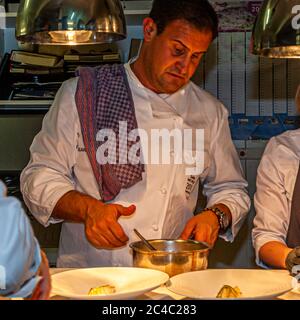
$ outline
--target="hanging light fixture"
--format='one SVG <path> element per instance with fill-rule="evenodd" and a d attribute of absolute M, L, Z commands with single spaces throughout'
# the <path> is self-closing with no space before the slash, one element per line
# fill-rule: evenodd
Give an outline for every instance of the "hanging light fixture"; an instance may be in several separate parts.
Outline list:
<path fill-rule="evenodd" d="M 18 41 L 30 43 L 64 45 L 91 44 L 113 42 L 126 38 L 126 23 L 122 5 L 119 0 L 21 0 L 17 16 L 16 27 L 16 37 Z"/>
<path fill-rule="evenodd" d="M 300 58 L 300 0 L 265 0 L 262 5 L 255 22 L 253 30 L 250 51 L 254 54 L 272 58 Z"/>

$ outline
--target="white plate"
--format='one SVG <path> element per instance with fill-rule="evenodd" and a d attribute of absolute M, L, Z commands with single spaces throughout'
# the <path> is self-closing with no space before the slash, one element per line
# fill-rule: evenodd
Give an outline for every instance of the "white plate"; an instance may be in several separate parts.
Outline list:
<path fill-rule="evenodd" d="M 169 277 L 166 273 L 156 270 L 141 268 L 133 268 L 110 267 L 106 268 L 97 268 L 79 269 L 67 271 L 52 275 L 52 294 L 66 297 L 74 299 L 99 300 L 130 299 L 158 287 L 168 281 Z M 88 293 L 91 288 L 109 284 L 116 287 L 116 292 L 108 295 L 89 296 Z"/>
<path fill-rule="evenodd" d="M 292 278 L 287 271 L 280 272 L 272 270 L 264 270 L 232 269 L 210 269 L 206 270 L 190 272 L 177 275 L 171 278 L 167 285 L 169 290 L 177 294 L 196 299 L 218 299 L 216 297 L 220 289 L 225 285 L 229 285 L 233 287 L 238 286 L 242 292 L 242 296 L 237 299 L 264 299 L 278 296 L 292 289 Z"/>

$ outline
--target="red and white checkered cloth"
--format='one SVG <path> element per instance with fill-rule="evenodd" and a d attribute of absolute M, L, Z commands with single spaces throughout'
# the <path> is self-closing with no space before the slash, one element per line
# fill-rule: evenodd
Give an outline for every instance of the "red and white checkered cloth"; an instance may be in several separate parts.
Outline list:
<path fill-rule="evenodd" d="M 117 196 L 122 188 L 128 188 L 142 180 L 142 172 L 144 172 L 144 166 L 142 163 L 136 164 L 131 164 L 129 160 L 126 164 L 119 163 L 119 159 L 126 159 L 130 149 L 136 142 L 127 141 L 126 139 L 127 144 L 118 144 L 122 138 L 126 138 L 124 133 L 119 133 L 119 122 L 124 120 L 127 124 L 127 134 L 138 127 L 135 112 L 134 105 L 124 66 L 119 64 L 105 65 L 94 68 L 86 67 L 78 69 L 76 75 L 79 77 L 75 99 L 80 120 L 84 144 L 96 179 L 98 182 L 100 194 L 103 201 L 111 201 Z M 116 138 L 116 150 L 116 164 L 102 164 L 97 162 L 96 155 L 98 148 L 107 141 L 100 142 L 96 141 L 97 132 L 103 129 L 110 129 L 114 131 Z"/>

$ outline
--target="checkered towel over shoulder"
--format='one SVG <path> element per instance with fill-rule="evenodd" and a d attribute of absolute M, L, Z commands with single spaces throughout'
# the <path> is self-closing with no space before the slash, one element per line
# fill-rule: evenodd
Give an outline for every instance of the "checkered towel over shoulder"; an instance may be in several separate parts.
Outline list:
<path fill-rule="evenodd" d="M 142 180 L 142 173 L 144 170 L 144 165 L 140 163 L 132 164 L 129 160 L 124 165 L 124 159 L 128 159 L 129 149 L 140 140 L 138 138 L 136 142 L 125 141 L 128 143 L 120 143 L 126 136 L 126 132 L 119 132 L 119 125 L 120 121 L 125 122 L 127 126 L 127 134 L 138 127 L 135 112 L 131 91 L 128 83 L 125 69 L 123 65 L 113 64 L 115 65 L 105 65 L 94 68 L 86 67 L 77 69 L 76 75 L 79 76 L 75 99 L 80 120 L 84 144 L 90 161 L 95 178 L 98 182 L 100 194 L 103 201 L 111 201 L 117 196 L 122 188 L 127 189 Z M 105 149 L 109 144 L 116 152 L 116 162 L 112 163 L 101 164 L 97 160 L 97 150 L 105 142 Z M 97 134 L 102 129 L 112 130 L 115 134 L 116 140 L 116 144 L 114 145 L 107 141 L 100 142 L 96 140 Z M 108 157 L 112 156 L 108 153 Z"/>

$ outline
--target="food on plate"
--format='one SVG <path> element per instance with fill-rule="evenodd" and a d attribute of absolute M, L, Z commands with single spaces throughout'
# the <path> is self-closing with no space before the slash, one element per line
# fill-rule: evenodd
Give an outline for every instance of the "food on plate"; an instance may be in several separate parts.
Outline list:
<path fill-rule="evenodd" d="M 89 296 L 100 295 L 105 295 L 112 294 L 116 292 L 116 288 L 114 286 L 110 285 L 104 285 L 96 287 L 90 289 L 88 294 Z"/>
<path fill-rule="evenodd" d="M 242 296 L 242 293 L 238 286 L 232 287 L 228 285 L 224 285 L 220 290 L 217 295 L 216 298 L 238 298 Z"/>

